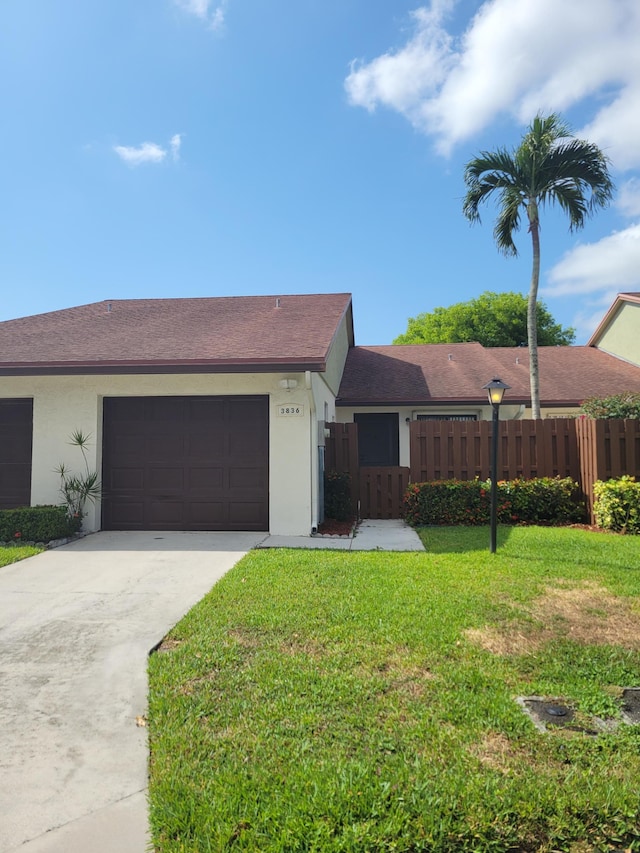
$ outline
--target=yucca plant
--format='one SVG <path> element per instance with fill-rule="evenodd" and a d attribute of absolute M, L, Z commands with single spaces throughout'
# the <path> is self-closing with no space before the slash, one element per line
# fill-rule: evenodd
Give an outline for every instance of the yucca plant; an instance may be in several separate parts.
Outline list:
<path fill-rule="evenodd" d="M 87 452 L 91 436 L 78 429 L 71 434 L 69 444 L 78 447 L 82 453 L 84 464 L 84 471 L 80 473 L 70 473 L 63 462 L 54 470 L 61 477 L 60 493 L 66 506 L 68 516 L 72 518 L 83 518 L 85 514 L 85 507 L 87 500 L 95 501 L 101 496 L 101 485 L 97 471 L 90 469 Z"/>

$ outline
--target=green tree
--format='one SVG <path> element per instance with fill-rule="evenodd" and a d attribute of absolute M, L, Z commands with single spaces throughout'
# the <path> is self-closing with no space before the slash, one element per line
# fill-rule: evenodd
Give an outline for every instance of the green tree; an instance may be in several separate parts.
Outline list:
<path fill-rule="evenodd" d="M 409 318 L 406 332 L 395 338 L 394 344 L 452 343 L 456 342 L 477 341 L 487 347 L 503 346 L 508 347 L 519 346 L 527 342 L 527 297 L 515 292 L 497 293 L 487 291 L 476 298 L 446 307 L 436 307 L 433 312 L 423 313 L 414 318 Z M 536 306 L 537 316 L 538 344 L 545 346 L 567 345 L 573 343 L 575 336 L 574 328 L 564 328 L 555 321 L 543 302 L 539 301 Z"/>
<path fill-rule="evenodd" d="M 566 124 L 555 113 L 545 117 L 538 115 L 528 128 L 519 146 L 511 152 L 502 147 L 492 152 L 484 151 L 466 164 L 464 178 L 467 190 L 463 203 L 463 214 L 472 222 L 480 221 L 479 207 L 497 192 L 499 209 L 494 231 L 494 236 L 498 249 L 506 255 L 517 256 L 514 233 L 520 229 L 521 219 L 525 214 L 532 242 L 533 259 L 528 301 L 527 320 L 532 418 L 540 418 L 537 319 L 536 309 L 540 269 L 540 209 L 556 203 L 568 215 L 570 231 L 582 228 L 587 218 L 599 208 L 606 207 L 612 198 L 614 188 L 609 173 L 609 160 L 595 144 L 575 138 Z"/>

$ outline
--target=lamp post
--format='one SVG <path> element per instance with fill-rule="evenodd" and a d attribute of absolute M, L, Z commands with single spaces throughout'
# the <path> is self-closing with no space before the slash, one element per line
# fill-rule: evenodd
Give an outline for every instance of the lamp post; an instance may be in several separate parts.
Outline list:
<path fill-rule="evenodd" d="M 498 453 L 499 408 L 502 402 L 504 393 L 511 387 L 495 377 L 482 388 L 488 392 L 488 398 L 493 410 L 491 478 L 490 533 L 490 553 L 496 553 L 497 527 L 497 499 Z"/>

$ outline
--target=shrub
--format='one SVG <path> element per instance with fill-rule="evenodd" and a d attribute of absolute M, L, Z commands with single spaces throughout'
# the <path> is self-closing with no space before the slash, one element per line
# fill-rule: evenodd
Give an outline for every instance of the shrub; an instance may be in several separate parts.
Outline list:
<path fill-rule="evenodd" d="M 69 517 L 66 506 L 37 506 L 0 510 L 0 542 L 39 542 L 46 543 L 56 539 L 68 537 L 79 530 L 81 522 L 81 517 Z"/>
<path fill-rule="evenodd" d="M 324 479 L 324 499 L 325 517 L 341 521 L 346 521 L 350 520 L 352 515 L 350 494 L 351 478 L 348 472 L 325 472 Z"/>
<path fill-rule="evenodd" d="M 594 514 L 596 522 L 601 528 L 627 533 L 640 534 L 640 484 L 631 476 L 625 475 L 617 479 L 611 479 L 605 482 L 597 481 L 593 488 L 595 498 L 594 507 Z"/>
<path fill-rule="evenodd" d="M 501 518 L 502 521 L 510 521 L 557 523 L 579 522 L 585 520 L 586 512 L 578 484 L 569 478 L 555 478 L 544 477 L 532 479 L 517 479 L 498 484 L 499 504 L 509 502 L 510 506 L 507 514 L 510 518 Z"/>
<path fill-rule="evenodd" d="M 588 416 L 597 419 L 636 419 L 640 418 L 640 393 L 626 392 L 602 398 L 593 397 L 586 399 L 581 406 L 581 411 Z"/>
<path fill-rule="evenodd" d="M 476 479 L 471 481 L 449 480 L 410 484 L 404 498 L 404 517 L 413 526 L 430 525 L 484 525 L 489 523 L 491 482 Z M 539 522 L 559 524 L 585 520 L 585 510 L 577 484 L 569 478 L 538 478 L 529 480 L 519 479 L 498 482 L 497 487 L 497 518 L 500 523 L 530 523 Z"/>

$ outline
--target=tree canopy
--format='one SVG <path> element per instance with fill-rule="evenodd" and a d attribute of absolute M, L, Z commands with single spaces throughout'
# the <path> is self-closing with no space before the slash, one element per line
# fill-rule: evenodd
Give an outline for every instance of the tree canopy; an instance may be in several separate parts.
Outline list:
<path fill-rule="evenodd" d="M 409 318 L 406 332 L 395 338 L 393 344 L 450 343 L 476 341 L 487 347 L 527 345 L 527 319 L 528 301 L 526 297 L 516 292 L 498 293 L 487 291 L 476 298 L 446 307 L 436 307 L 433 312 L 423 313 L 414 318 Z M 545 346 L 570 345 L 575 339 L 574 328 L 564 328 L 555 321 L 543 302 L 537 302 L 538 344 Z"/>

